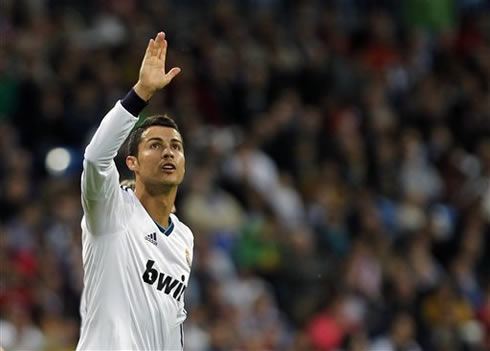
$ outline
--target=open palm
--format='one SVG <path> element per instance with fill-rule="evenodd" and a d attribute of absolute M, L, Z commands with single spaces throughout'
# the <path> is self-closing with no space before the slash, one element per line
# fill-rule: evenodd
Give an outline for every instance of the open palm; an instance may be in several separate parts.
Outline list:
<path fill-rule="evenodd" d="M 138 84 L 142 87 L 146 94 L 145 95 L 149 94 L 151 96 L 155 92 L 163 88 L 170 83 L 175 76 L 180 73 L 181 69 L 177 67 L 172 68 L 169 72 L 165 72 L 165 65 L 167 50 L 167 42 L 165 39 L 165 33 L 159 32 L 155 39 L 150 40 L 144 57 L 141 65 Z"/>

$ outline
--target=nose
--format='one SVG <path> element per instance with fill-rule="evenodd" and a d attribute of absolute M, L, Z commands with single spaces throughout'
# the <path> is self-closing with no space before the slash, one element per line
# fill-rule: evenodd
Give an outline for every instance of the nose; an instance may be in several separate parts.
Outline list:
<path fill-rule="evenodd" d="M 162 157 L 162 158 L 166 159 L 169 158 L 174 158 L 174 154 L 172 149 L 169 144 L 167 146 L 163 148 Z"/>

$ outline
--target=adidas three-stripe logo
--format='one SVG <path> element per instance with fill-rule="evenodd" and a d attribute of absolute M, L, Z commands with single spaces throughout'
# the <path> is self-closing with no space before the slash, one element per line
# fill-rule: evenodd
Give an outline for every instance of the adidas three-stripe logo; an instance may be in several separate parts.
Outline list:
<path fill-rule="evenodd" d="M 145 240 L 149 241 L 150 242 L 155 245 L 157 245 L 157 241 L 156 232 L 153 232 L 145 236 Z"/>

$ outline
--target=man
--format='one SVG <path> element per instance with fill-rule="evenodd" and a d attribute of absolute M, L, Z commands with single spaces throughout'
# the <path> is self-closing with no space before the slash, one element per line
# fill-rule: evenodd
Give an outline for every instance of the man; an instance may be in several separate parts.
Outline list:
<path fill-rule="evenodd" d="M 82 235 L 84 278 L 84 288 L 80 307 L 82 320 L 80 337 L 77 350 L 183 350 L 184 293 L 188 283 L 192 260 L 193 236 L 190 230 L 171 213 L 179 184 L 182 182 L 185 171 L 185 160 L 182 138 L 174 121 L 164 116 L 148 117 L 139 128 L 133 130 L 139 113 L 155 93 L 166 86 L 181 71 L 177 67 L 165 72 L 167 44 L 164 33 L 160 33 L 150 41 L 140 68 L 139 80 L 123 100 L 117 102 L 115 106 L 104 118 L 85 152 L 84 165 L 81 182 L 84 216 L 82 220 Z M 129 155 L 126 160 L 127 167 L 135 173 L 135 190 L 119 185 L 119 175 L 113 160 L 129 133 Z"/>

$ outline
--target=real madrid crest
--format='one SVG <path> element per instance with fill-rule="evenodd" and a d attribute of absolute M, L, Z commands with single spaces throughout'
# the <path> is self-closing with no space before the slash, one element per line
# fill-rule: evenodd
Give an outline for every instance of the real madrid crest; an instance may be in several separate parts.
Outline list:
<path fill-rule="evenodd" d="M 189 267 L 191 267 L 191 265 L 190 252 L 188 248 L 186 248 L 185 252 L 186 258 L 187 264 L 188 262 Z"/>

